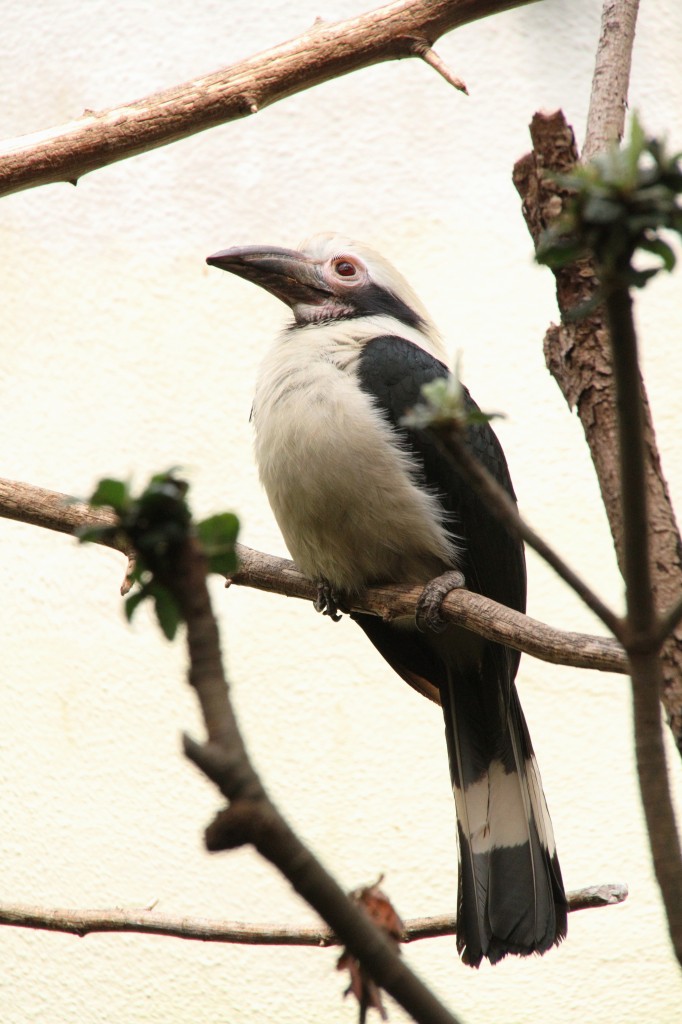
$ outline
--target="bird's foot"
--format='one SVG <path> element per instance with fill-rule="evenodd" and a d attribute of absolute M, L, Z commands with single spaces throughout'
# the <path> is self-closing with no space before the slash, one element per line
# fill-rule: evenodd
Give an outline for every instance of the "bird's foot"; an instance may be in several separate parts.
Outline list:
<path fill-rule="evenodd" d="M 349 613 L 350 610 L 343 596 L 334 590 L 331 584 L 327 580 L 323 580 L 317 583 L 317 595 L 314 605 L 316 611 L 328 616 L 335 622 L 341 619 L 341 613 Z"/>
<path fill-rule="evenodd" d="M 447 621 L 442 617 L 440 609 L 443 601 L 450 591 L 464 588 L 466 584 L 464 575 L 458 570 L 450 570 L 432 580 L 426 584 L 419 598 L 415 613 L 416 627 L 422 632 L 430 631 L 438 633 L 443 632 L 447 625 Z"/>

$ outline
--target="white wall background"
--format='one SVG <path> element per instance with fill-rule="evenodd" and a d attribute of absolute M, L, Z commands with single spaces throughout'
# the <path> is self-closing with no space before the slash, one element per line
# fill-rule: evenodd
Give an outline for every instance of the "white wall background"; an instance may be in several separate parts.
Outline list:
<path fill-rule="evenodd" d="M 3 254 L 0 423 L 2 475 L 82 496 L 105 473 L 136 478 L 178 463 L 189 473 L 197 515 L 229 507 L 241 515 L 245 544 L 285 553 L 254 470 L 248 417 L 257 363 L 286 312 L 266 293 L 204 266 L 205 256 L 227 245 L 263 241 L 292 245 L 315 230 L 337 229 L 380 246 L 415 284 L 455 350 L 463 351 L 465 379 L 482 406 L 508 413 L 499 427 L 525 514 L 615 603 L 622 591 L 581 430 L 543 366 L 542 336 L 555 311 L 550 273 L 536 267 L 510 175 L 513 161 L 528 148 L 527 125 L 535 109 L 562 106 L 582 139 L 599 18 L 597 0 L 548 0 L 452 33 L 437 48 L 472 91 L 468 100 L 416 60 L 385 64 L 319 87 L 243 120 L 84 177 L 76 188 L 56 184 L 3 199 L 0 227 Z M 147 615 L 126 627 L 117 593 L 123 566 L 116 555 L 20 524 L 1 522 L 0 556 L 3 571 L 0 836 L 3 899 L 66 907 L 143 907 L 154 901 L 163 912 L 259 922 L 305 923 L 311 916 L 274 873 L 247 850 L 212 858 L 202 850 L 201 833 L 217 805 L 216 795 L 179 753 L 179 731 L 201 729 L 183 678 L 183 647 L 166 644 Z M 292 822 L 349 889 L 386 873 L 385 886 L 404 917 L 454 910 L 456 886 L 454 820 L 439 713 L 398 681 L 348 621 L 334 627 L 305 604 L 214 585 L 239 716 L 259 767 Z M 524 657 L 519 685 L 542 769 L 568 888 L 624 880 L 632 891 L 624 907 L 571 915 L 568 941 L 546 957 L 471 971 L 458 963 L 453 939 L 424 941 L 406 950 L 408 960 L 466 1022 L 599 1023 L 679 1020 L 682 991 L 651 870 L 633 768 L 628 688 L 621 678 L 546 666 Z M 7 929 L 0 931 L 0 1018 L 4 1023 L 93 1021 L 116 1024 L 355 1021 L 332 951 L 219 947 L 151 937 L 97 935 L 84 938 Z M 171 1 L 164 4 L 2 0 L 0 136 L 11 137 L 147 94 L 237 60 L 304 31 L 318 15 L 334 21 L 367 9 L 369 0 Z M 667 475 L 679 507 L 682 498 L 682 465 L 678 443 L 680 274 L 653 284 L 637 301 L 644 360 Z M 649 130 L 668 130 L 673 146 L 682 147 L 682 6 L 646 4 L 642 6 L 631 97 Z M 559 626 L 595 631 L 596 623 L 531 555 L 529 612 Z M 682 792 L 682 767 L 674 754 L 670 770 Z"/>

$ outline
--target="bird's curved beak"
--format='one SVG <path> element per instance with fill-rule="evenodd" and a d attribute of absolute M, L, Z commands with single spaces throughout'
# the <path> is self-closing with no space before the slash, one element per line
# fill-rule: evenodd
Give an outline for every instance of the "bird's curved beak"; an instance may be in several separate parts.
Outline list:
<path fill-rule="evenodd" d="M 329 300 L 329 289 L 321 274 L 319 264 L 300 252 L 283 248 L 256 246 L 228 248 L 208 257 L 206 261 L 209 265 L 217 267 L 249 280 L 270 292 L 290 307 L 296 313 L 301 307 L 320 306 Z"/>

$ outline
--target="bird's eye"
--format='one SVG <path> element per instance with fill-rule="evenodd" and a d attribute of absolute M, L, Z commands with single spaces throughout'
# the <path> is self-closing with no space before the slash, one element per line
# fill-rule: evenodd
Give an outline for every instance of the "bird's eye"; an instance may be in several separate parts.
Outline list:
<path fill-rule="evenodd" d="M 334 271 L 340 276 L 347 278 L 355 276 L 357 270 L 354 264 L 348 260 L 341 259 L 334 262 Z"/>

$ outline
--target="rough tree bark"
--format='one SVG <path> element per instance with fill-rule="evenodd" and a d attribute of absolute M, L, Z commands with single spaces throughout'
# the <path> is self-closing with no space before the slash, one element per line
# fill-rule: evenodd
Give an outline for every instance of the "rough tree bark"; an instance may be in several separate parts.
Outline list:
<path fill-rule="evenodd" d="M 556 273 L 557 299 L 563 322 L 549 327 L 543 343 L 546 363 L 570 407 L 578 412 L 595 468 L 621 571 L 624 553 L 616 403 L 608 333 L 603 306 L 582 319 L 572 320 L 569 312 L 592 297 L 598 287 L 593 265 L 585 259 Z M 561 112 L 534 115 L 530 128 L 533 151 L 518 162 L 514 170 L 514 182 L 523 200 L 523 213 L 536 246 L 543 229 L 559 214 L 565 192 L 550 175 L 567 173 L 579 159 L 574 134 Z M 644 406 L 652 580 L 656 606 L 661 612 L 676 602 L 682 590 L 682 544 L 660 459 L 646 391 L 642 381 L 642 401 Z M 663 685 L 662 699 L 673 735 L 682 756 L 682 627 L 678 627 L 662 651 Z"/>

